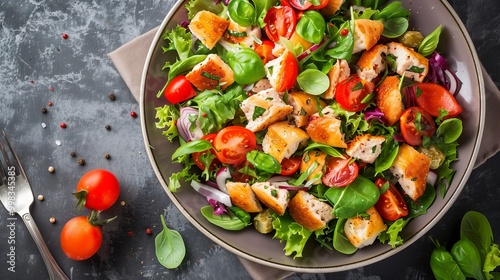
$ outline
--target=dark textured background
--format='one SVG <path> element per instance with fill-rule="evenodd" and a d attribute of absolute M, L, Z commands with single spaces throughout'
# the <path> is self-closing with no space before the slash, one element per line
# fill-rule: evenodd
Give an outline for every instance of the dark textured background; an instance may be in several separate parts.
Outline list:
<path fill-rule="evenodd" d="M 139 107 L 111 63 L 106 54 L 159 24 L 167 13 L 173 2 L 165 0 L 121 1 L 85 0 L 81 1 L 51 0 L 3 0 L 0 5 L 0 127 L 8 131 L 30 178 L 35 197 L 40 194 L 44 195 L 45 201 L 34 201 L 32 213 L 46 242 L 63 270 L 73 279 L 249 279 L 248 275 L 235 256 L 206 238 L 191 225 L 170 202 L 154 175 L 144 150 L 139 118 L 131 118 L 130 111 L 139 112 Z M 500 190 L 497 175 L 500 168 L 500 155 L 497 155 L 473 172 L 464 191 L 453 207 L 429 233 L 404 251 L 379 263 L 350 271 L 328 274 L 295 274 L 288 279 L 432 279 L 428 262 L 433 246 L 428 237 L 451 243 L 457 240 L 460 220 L 466 211 L 475 210 L 483 212 L 492 223 L 497 243 L 500 242 L 500 213 L 497 206 Z M 71 194 L 81 176 L 93 168 L 105 168 L 115 173 L 120 181 L 122 190 L 119 200 L 125 202 L 124 206 L 117 205 L 104 213 L 103 217 L 119 216 L 116 220 L 103 228 L 104 239 L 100 252 L 87 261 L 77 262 L 68 259 L 62 254 L 59 243 L 59 233 L 65 222 L 79 213 L 73 207 L 75 201 Z M 498 55 L 500 44 L 500 3 L 496 0 L 456 0 L 450 1 L 470 33 L 480 58 L 496 84 L 500 86 L 500 66 Z M 7 272 L 6 259 L 7 247 L 6 210 L 0 206 L 0 279 L 44 279 L 48 277 L 43 262 L 35 245 L 19 218 L 16 230 L 16 273 Z M 167 270 L 156 261 L 154 250 L 154 237 L 160 230 L 159 214 L 164 214 L 169 227 L 180 232 L 186 241 L 187 255 L 179 269 Z M 114 92 L 117 101 L 109 101 L 108 94 Z M 76 162 L 81 156 L 87 163 L 82 166 Z M 49 166 L 55 166 L 56 173 L 47 172 Z M 49 224 L 49 217 L 57 218 L 56 224 Z M 146 235 L 146 228 L 152 228 L 153 235 Z M 66 130 L 59 127 L 61 122 L 68 124 Z M 41 107 L 46 107 L 49 113 L 41 114 Z M 70 37 L 65 40 L 60 36 L 66 32 Z M 110 160 L 103 158 L 105 153 L 112 155 Z M 76 158 L 70 156 L 71 151 L 76 151 Z M 111 130 L 104 129 L 106 124 L 111 126 Z"/>

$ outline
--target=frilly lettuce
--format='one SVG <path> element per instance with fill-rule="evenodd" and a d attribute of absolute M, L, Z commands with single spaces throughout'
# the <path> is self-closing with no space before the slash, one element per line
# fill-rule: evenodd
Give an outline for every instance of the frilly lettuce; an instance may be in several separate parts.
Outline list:
<path fill-rule="evenodd" d="M 273 220 L 272 225 L 275 230 L 275 234 L 273 238 L 277 238 L 281 241 L 285 241 L 286 243 L 284 250 L 285 250 L 285 255 L 289 256 L 295 253 L 294 258 L 298 257 L 302 257 L 303 250 L 309 238 L 313 232 L 307 229 L 300 225 L 296 222 L 286 213 L 282 216 L 278 216 L 277 214 L 273 214 Z"/>

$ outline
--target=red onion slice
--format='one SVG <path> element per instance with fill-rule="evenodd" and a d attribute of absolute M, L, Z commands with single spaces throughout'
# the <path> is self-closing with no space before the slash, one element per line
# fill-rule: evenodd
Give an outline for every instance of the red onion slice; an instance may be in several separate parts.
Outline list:
<path fill-rule="evenodd" d="M 190 107 L 182 107 L 180 110 L 180 116 L 176 123 L 177 129 L 181 138 L 187 142 L 193 140 L 200 139 L 203 135 L 203 133 L 197 124 L 195 131 L 191 131 L 190 128 L 192 124 L 188 117 L 194 115 L 198 116 L 199 112 L 197 109 Z"/>
<path fill-rule="evenodd" d="M 427 176 L 427 183 L 433 186 L 436 184 L 437 178 L 438 177 L 437 173 L 431 170 L 430 170 Z"/>
<path fill-rule="evenodd" d="M 228 191 L 226 187 L 226 180 L 231 178 L 232 176 L 230 172 L 228 167 L 224 166 L 217 171 L 216 175 L 216 179 L 217 185 L 220 190 L 225 193 L 228 193 Z"/>
<path fill-rule="evenodd" d="M 225 193 L 221 191 L 211 187 L 205 184 L 200 183 L 194 180 L 192 181 L 191 182 L 191 186 L 199 193 L 206 197 L 220 202 L 227 206 L 232 206 L 231 200 L 229 196 Z"/>

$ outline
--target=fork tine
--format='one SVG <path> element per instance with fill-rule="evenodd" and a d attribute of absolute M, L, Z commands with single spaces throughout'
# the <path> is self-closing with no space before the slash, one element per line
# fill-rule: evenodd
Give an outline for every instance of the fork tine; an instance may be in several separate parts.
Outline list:
<path fill-rule="evenodd" d="M 3 131 L 3 136 L 6 141 L 10 151 L 14 158 L 21 174 L 25 180 L 28 180 L 26 174 L 18 157 L 15 151 L 7 134 L 5 130 L 3 128 L 2 133 Z M 9 160 L 9 166 L 11 166 L 14 164 L 10 164 L 10 162 L 9 157 L 6 155 L 5 150 L 5 149 L 2 144 L 2 151 L 7 160 Z"/>
<path fill-rule="evenodd" d="M 6 184 L 7 182 L 7 171 L 4 167 L 2 162 L 0 159 L 0 178 L 1 176 L 0 186 L 2 186 Z M 0 149 L 4 150 L 3 144 L 0 141 Z M 3 152 L 2 150 L 2 154 L 4 154 Z"/>

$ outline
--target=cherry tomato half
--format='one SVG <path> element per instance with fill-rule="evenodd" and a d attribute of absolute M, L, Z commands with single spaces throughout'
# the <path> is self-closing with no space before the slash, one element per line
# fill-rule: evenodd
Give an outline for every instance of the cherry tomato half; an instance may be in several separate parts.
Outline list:
<path fill-rule="evenodd" d="M 436 127 L 434 121 L 430 115 L 425 111 L 419 107 L 410 107 L 404 111 L 400 118 L 400 126 L 402 135 L 405 141 L 410 145 L 414 146 L 418 146 L 422 144 L 423 140 L 423 136 L 431 137 L 436 131 Z"/>
<path fill-rule="evenodd" d="M 440 85 L 433 83 L 419 83 L 415 85 L 417 94 L 415 95 L 417 96 L 416 101 L 418 105 L 432 116 L 437 117 L 441 114 L 440 110 L 445 110 L 448 114 L 443 118 L 449 118 L 454 117 L 458 115 L 462 112 L 462 107 L 458 103 L 455 98 L 450 92 Z"/>
<path fill-rule="evenodd" d="M 248 182 L 253 181 L 254 177 L 248 174 L 247 170 L 250 171 L 254 169 L 254 167 L 249 161 L 245 160 L 240 163 L 234 166 L 233 170 L 231 172 L 232 180 L 236 182 Z"/>
<path fill-rule="evenodd" d="M 337 84 L 335 94 L 335 98 L 339 104 L 342 108 L 348 111 L 354 112 L 358 112 L 364 109 L 368 106 L 368 102 L 362 102 L 366 97 L 373 92 L 375 86 L 372 82 L 368 82 L 363 80 L 356 75 L 353 75 L 348 78 L 342 81 Z"/>
<path fill-rule="evenodd" d="M 256 138 L 253 132 L 243 127 L 237 126 L 228 126 L 219 131 L 216 136 L 214 140 L 214 146 L 216 150 L 216 155 L 219 160 L 223 163 L 230 164 L 237 164 L 246 160 L 246 154 L 256 148 Z"/>
<path fill-rule="evenodd" d="M 284 158 L 281 163 L 281 175 L 288 176 L 294 174 L 299 168 L 302 162 L 302 157 L 294 157 L 292 158 Z"/>
<path fill-rule="evenodd" d="M 77 205 L 83 205 L 90 210 L 102 211 L 108 209 L 115 203 L 119 196 L 120 192 L 120 188 L 119 183 L 114 174 L 109 171 L 102 169 L 95 169 L 88 172 L 81 177 L 77 185 L 75 195 L 79 201 Z"/>
<path fill-rule="evenodd" d="M 296 16 L 294 11 L 292 7 L 288 6 L 274 6 L 269 9 L 264 19 L 264 21 L 266 24 L 264 28 L 266 34 L 269 39 L 274 42 L 279 42 L 281 37 L 288 39 L 290 38 L 295 30 L 296 22 Z"/>
<path fill-rule="evenodd" d="M 375 205 L 375 207 L 381 216 L 385 219 L 389 221 L 394 221 L 400 218 L 408 215 L 409 211 L 406 203 L 402 195 L 394 185 L 389 182 L 388 181 L 389 187 L 385 192 L 381 193 L 379 199 Z M 387 181 L 378 177 L 375 182 L 375 185 L 380 189 L 384 186 Z"/>
<path fill-rule="evenodd" d="M 206 167 L 200 158 L 203 155 L 209 152 L 213 154 L 213 155 L 217 155 L 214 149 L 210 149 L 209 151 L 197 152 L 192 153 L 192 156 L 195 163 L 201 170 L 205 170 Z M 222 163 L 216 158 L 214 158 L 211 163 L 209 169 L 210 170 L 214 170 Z M 209 141 L 212 145 L 214 140 L 216 136 L 216 134 L 206 134 L 208 135 L 204 135 L 201 139 Z"/>
<path fill-rule="evenodd" d="M 102 243 L 102 231 L 100 227 L 92 225 L 85 216 L 78 216 L 69 220 L 63 227 L 60 237 L 60 243 L 63 251 L 68 258 L 75 260 L 84 260 L 89 258 L 95 254 L 99 249 Z"/>
<path fill-rule="evenodd" d="M 255 51 L 259 56 L 263 62 L 265 64 L 271 60 L 276 59 L 276 56 L 273 55 L 272 51 L 274 48 L 274 44 L 272 41 L 268 40 L 262 40 L 262 44 L 256 44 L 254 49 Z"/>
<path fill-rule="evenodd" d="M 317 10 L 323 8 L 328 4 L 329 0 L 320 0 L 320 1 L 319 5 L 315 6 L 309 1 L 305 0 L 289 0 L 290 5 L 296 9 L 299 10 Z"/>
<path fill-rule="evenodd" d="M 196 96 L 196 92 L 191 84 L 184 75 L 179 75 L 171 80 L 164 90 L 164 97 L 172 104 L 176 104 L 187 100 L 192 98 Z"/>
<path fill-rule="evenodd" d="M 329 187 L 342 187 L 346 186 L 355 180 L 358 175 L 358 165 L 353 160 L 351 163 L 351 157 L 344 155 L 344 159 L 336 157 L 328 157 L 326 163 L 326 170 L 324 175 L 322 179 L 323 184 Z"/>

